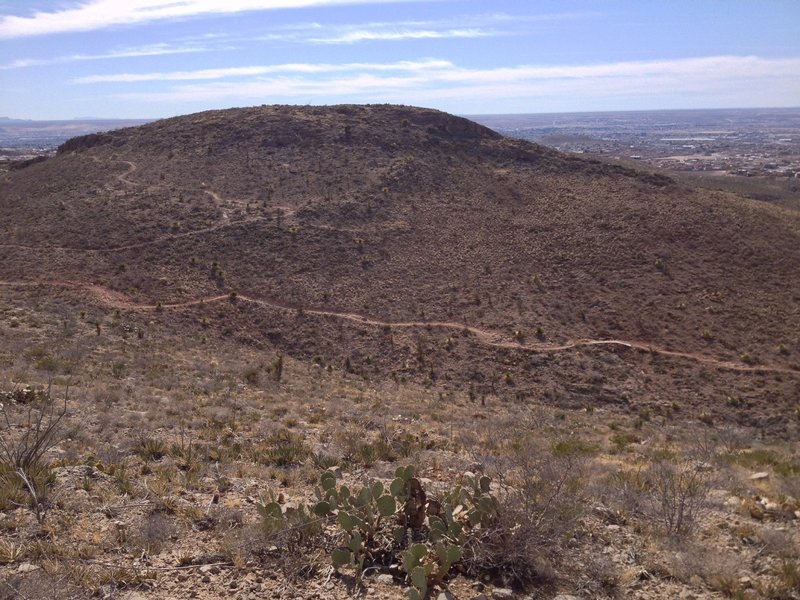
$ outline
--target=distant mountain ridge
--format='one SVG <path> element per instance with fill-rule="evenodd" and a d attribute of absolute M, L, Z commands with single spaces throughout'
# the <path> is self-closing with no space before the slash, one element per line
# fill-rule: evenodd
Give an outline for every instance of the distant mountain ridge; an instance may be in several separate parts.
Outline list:
<path fill-rule="evenodd" d="M 0 146 L 25 146 L 34 143 L 42 143 L 54 149 L 57 145 L 76 135 L 83 135 L 144 124 L 151 121 L 140 119 L 84 119 L 62 120 L 28 120 L 3 117 L 0 120 Z"/>

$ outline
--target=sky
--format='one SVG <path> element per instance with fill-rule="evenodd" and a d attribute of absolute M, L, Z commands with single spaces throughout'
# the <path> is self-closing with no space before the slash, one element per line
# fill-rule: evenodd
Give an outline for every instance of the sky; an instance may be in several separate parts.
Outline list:
<path fill-rule="evenodd" d="M 515 113 L 800 106 L 800 0 L 553 0 L 0 0 L 0 117 L 36 119 L 109 118 L 159 118 L 211 109 L 266 104 L 392 103 L 423 106 L 465 115 Z"/>

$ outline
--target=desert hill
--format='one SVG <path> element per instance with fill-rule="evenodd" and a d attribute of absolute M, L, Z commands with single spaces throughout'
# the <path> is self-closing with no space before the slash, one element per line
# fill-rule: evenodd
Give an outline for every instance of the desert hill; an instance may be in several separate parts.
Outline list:
<path fill-rule="evenodd" d="M 472 122 L 436 111 L 397 106 L 261 107 L 200 113 L 67 141 L 52 159 L 9 172 L 0 189 L 0 295 L 36 298 L 53 294 L 123 315 L 136 325 L 153 321 L 178 334 L 224 339 L 379 379 L 410 380 L 484 396 L 538 400 L 566 406 L 602 403 L 721 414 L 782 429 L 800 390 L 800 214 L 724 193 L 692 189 L 663 176 L 571 156 L 501 135 Z"/>
<path fill-rule="evenodd" d="M 0 526 L 0 597 L 197 600 L 232 598 L 638 598 L 796 598 L 800 587 L 800 406 L 800 213 L 731 194 L 693 188 L 658 173 L 568 155 L 507 138 L 472 122 L 435 111 L 395 106 L 263 107 L 201 113 L 69 140 L 52 159 L 18 164 L 0 177 Z"/>

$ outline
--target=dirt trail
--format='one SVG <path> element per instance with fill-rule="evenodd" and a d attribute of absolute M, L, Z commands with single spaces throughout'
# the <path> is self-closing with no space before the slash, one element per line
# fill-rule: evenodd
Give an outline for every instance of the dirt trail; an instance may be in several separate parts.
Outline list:
<path fill-rule="evenodd" d="M 198 192 L 207 194 L 216 202 L 221 214 L 221 224 L 183 232 L 165 234 L 146 241 L 120 245 L 91 248 L 76 246 L 40 245 L 5 243 L 0 243 L 0 248 L 9 248 L 25 250 L 48 250 L 95 253 L 109 252 L 117 252 L 141 248 L 169 241 L 198 236 L 236 226 L 271 221 L 272 216 L 258 216 L 232 221 L 223 206 L 236 201 L 223 199 L 218 193 L 212 190 L 203 188 Z M 139 168 L 133 161 L 118 159 L 118 161 L 127 165 L 127 170 L 115 176 L 117 180 L 128 186 L 145 187 L 157 189 L 165 186 L 159 184 L 147 186 L 143 183 L 130 180 L 128 177 Z M 285 219 L 288 223 L 296 216 L 297 209 L 289 206 L 281 205 L 270 206 L 270 211 L 280 211 L 280 219 Z M 319 224 L 306 223 L 302 227 L 351 233 L 359 233 L 358 229 Z M 91 160 L 102 163 L 97 157 L 91 156 Z M 398 224 L 391 224 L 386 228 L 398 227 Z"/>
<path fill-rule="evenodd" d="M 589 346 L 618 346 L 658 355 L 691 360 L 716 368 L 744 372 L 767 372 L 800 375 L 800 370 L 787 367 L 764 365 L 756 366 L 722 360 L 696 353 L 671 350 L 640 341 L 613 339 L 582 339 L 570 341 L 564 344 L 526 343 L 510 339 L 500 333 L 456 322 L 438 321 L 413 321 L 393 322 L 377 320 L 357 313 L 339 312 L 303 307 L 245 296 L 240 294 L 236 300 L 285 311 L 301 311 L 305 314 L 323 316 L 356 322 L 365 325 L 398 329 L 409 328 L 437 328 L 470 334 L 482 344 L 493 347 L 537 353 L 561 352 Z M 115 308 L 138 311 L 150 311 L 158 309 L 176 309 L 229 300 L 229 295 L 220 295 L 183 302 L 154 305 L 135 303 L 123 294 L 99 285 L 77 281 L 64 280 L 39 282 L 11 281 L 0 281 L 0 286 L 13 287 L 28 287 L 45 286 L 81 289 L 89 292 L 106 305 Z M 0 247 L 96 252 L 114 252 L 140 248 L 166 241 L 200 235 L 225 228 L 268 220 L 266 216 L 230 221 L 222 206 L 223 223 L 209 227 L 187 232 L 168 234 L 148 241 L 103 248 L 81 248 L 58 246 L 32 246 L 0 243 Z M 131 181 L 128 177 L 139 168 L 133 161 L 117 159 L 128 167 L 125 172 L 117 175 L 116 179 L 126 185 L 144 187 L 143 183 Z M 206 189 L 199 190 L 209 195 L 220 205 L 227 202 L 214 191 Z M 275 206 L 283 211 L 282 216 L 291 218 L 297 211 L 291 207 Z M 99 159 L 93 156 L 92 160 L 99 163 Z"/>
<path fill-rule="evenodd" d="M 341 312 L 303 307 L 278 301 L 260 299 L 238 294 L 235 301 L 244 302 L 282 311 L 300 311 L 304 314 L 335 318 L 375 327 L 388 327 L 394 329 L 423 328 L 427 329 L 434 328 L 469 334 L 480 343 L 487 346 L 543 354 L 573 350 L 583 347 L 600 346 L 616 346 L 668 357 L 691 360 L 714 368 L 742 372 L 778 373 L 800 376 L 800 370 L 788 367 L 773 365 L 750 365 L 719 359 L 698 353 L 670 350 L 647 342 L 617 339 L 579 339 L 560 344 L 536 343 L 526 343 L 509 339 L 501 333 L 455 322 L 441 321 L 385 321 L 350 312 Z M 167 309 L 177 309 L 230 300 L 230 294 L 216 295 L 188 301 L 154 305 L 134 302 L 124 294 L 96 284 L 77 281 L 62 280 L 41 282 L 33 281 L 0 281 L 0 286 L 11 287 L 59 287 L 84 290 L 90 293 L 103 303 L 113 308 L 135 311 L 151 311 Z"/>
<path fill-rule="evenodd" d="M 50 250 L 84 252 L 117 252 L 141 248 L 167 241 L 198 236 L 231 227 L 269 221 L 271 217 L 259 216 L 231 221 L 228 215 L 222 207 L 227 201 L 214 191 L 202 188 L 199 192 L 207 194 L 217 203 L 222 215 L 222 223 L 207 227 L 184 232 L 166 234 L 147 241 L 137 242 L 115 246 L 92 248 L 70 246 L 15 244 L 0 244 L 1 248 L 12 248 L 26 250 Z M 115 176 L 118 181 L 128 186 L 147 187 L 144 183 L 132 181 L 127 178 L 139 168 L 134 162 L 121 159 L 117 161 L 128 165 L 127 171 Z M 273 206 L 272 210 L 280 210 L 282 218 L 291 219 L 296 213 L 296 209 L 286 206 Z M 102 163 L 97 157 L 91 156 L 91 160 Z M 164 186 L 156 185 L 149 187 L 158 188 Z"/>
<path fill-rule="evenodd" d="M 34 245 L 12 244 L 0 244 L 0 247 L 21 249 L 28 250 L 54 250 L 80 252 L 102 253 L 104 252 L 109 253 L 141 248 L 158 244 L 162 242 L 185 238 L 193 237 L 228 228 L 270 220 L 266 217 L 252 217 L 252 218 L 233 221 L 229 221 L 225 223 L 208 227 L 185 232 L 169 234 L 145 241 L 122 245 L 97 248 L 87 248 L 67 246 L 50 246 Z"/>
<path fill-rule="evenodd" d="M 228 220 L 227 215 L 225 222 L 207 227 L 184 232 L 165 234 L 150 240 L 115 246 L 110 246 L 95 248 L 90 248 L 71 246 L 45 245 L 36 245 L 5 243 L 0 243 L 0 248 L 9 248 L 25 250 L 49 250 L 75 252 L 100 253 L 110 253 L 142 248 L 184 238 L 190 238 L 242 225 L 246 225 L 263 222 L 271 222 L 274 218 L 267 216 L 259 216 L 236 220 Z M 303 227 L 356 234 L 360 233 L 358 229 L 306 223 Z M 297 212 L 289 207 L 277 206 L 273 208 L 282 210 L 282 219 L 290 218 Z"/>
<path fill-rule="evenodd" d="M 144 184 L 136 182 L 130 181 L 127 176 L 129 176 L 138 169 L 138 166 L 133 162 L 126 160 L 121 160 L 119 161 L 128 165 L 128 170 L 124 173 L 117 175 L 116 177 L 119 181 L 129 185 L 136 186 L 140 186 Z M 96 157 L 92 157 L 95 161 L 100 162 Z"/>

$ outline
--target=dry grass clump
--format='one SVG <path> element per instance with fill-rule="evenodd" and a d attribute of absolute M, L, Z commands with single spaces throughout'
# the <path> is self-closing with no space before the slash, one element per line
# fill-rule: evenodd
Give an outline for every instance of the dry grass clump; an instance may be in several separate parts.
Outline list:
<path fill-rule="evenodd" d="M 292 467 L 300 465 L 309 455 L 310 451 L 305 443 L 303 434 L 294 432 L 284 428 L 279 428 L 270 433 L 267 438 L 253 448 L 251 453 L 253 460 L 257 463 L 279 467 Z"/>
<path fill-rule="evenodd" d="M 424 441 L 404 430 L 391 424 L 377 423 L 372 419 L 363 418 L 350 421 L 338 426 L 332 425 L 328 427 L 331 440 L 337 454 L 341 457 L 341 461 L 345 464 L 369 468 L 380 462 L 393 463 L 401 459 L 408 459 L 421 449 L 428 449 Z"/>
<path fill-rule="evenodd" d="M 734 553 L 714 548 L 708 548 L 696 542 L 684 540 L 679 541 L 671 540 L 665 544 L 664 551 L 665 568 L 668 575 L 684 583 L 691 584 L 701 580 L 712 588 L 725 594 L 730 597 L 737 593 L 741 589 L 740 578 L 740 566 L 741 558 Z M 654 567 L 654 571 L 658 571 L 658 567 Z"/>

